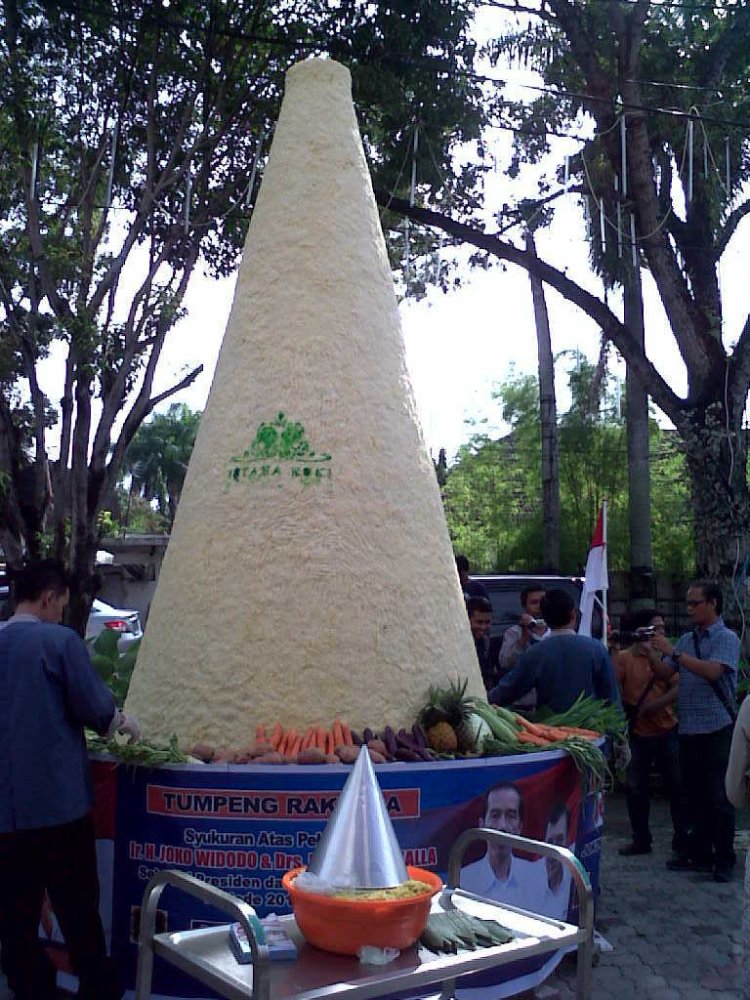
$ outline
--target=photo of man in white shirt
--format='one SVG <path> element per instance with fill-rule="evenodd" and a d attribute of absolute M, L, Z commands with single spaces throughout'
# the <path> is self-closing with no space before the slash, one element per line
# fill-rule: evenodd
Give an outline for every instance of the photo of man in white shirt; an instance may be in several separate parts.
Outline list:
<path fill-rule="evenodd" d="M 557 858 L 544 858 L 534 863 L 539 879 L 534 883 L 538 888 L 539 895 L 534 899 L 533 906 L 534 911 L 546 916 L 563 921 L 567 919 L 570 897 L 571 877 L 570 872 Z M 544 841 L 559 847 L 569 847 L 568 840 L 570 821 L 570 813 L 565 803 L 559 802 L 552 807 L 548 816 L 545 827 Z"/>
<path fill-rule="evenodd" d="M 485 897 L 523 909 L 532 909 L 534 898 L 539 896 L 540 874 L 536 863 L 516 857 L 508 845 L 488 844 L 486 853 L 481 859 L 462 868 L 460 882 L 461 888 Z M 491 787 L 486 794 L 481 826 L 520 836 L 523 827 L 524 807 L 522 795 L 514 783 L 504 782 Z"/>

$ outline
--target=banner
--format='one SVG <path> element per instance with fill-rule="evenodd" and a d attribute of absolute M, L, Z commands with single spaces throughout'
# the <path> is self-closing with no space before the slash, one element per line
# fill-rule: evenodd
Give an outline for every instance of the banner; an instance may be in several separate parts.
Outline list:
<path fill-rule="evenodd" d="M 134 986 L 141 901 L 146 884 L 153 874 L 167 868 L 189 873 L 248 901 L 260 915 L 291 912 L 280 880 L 287 870 L 307 864 L 349 771 L 344 766 L 288 767 L 179 765 L 153 770 L 117 767 L 96 761 L 99 829 L 107 848 L 102 857 L 112 944 L 127 990 Z M 588 870 L 594 887 L 598 885 L 603 800 L 593 795 L 582 801 L 581 777 L 567 754 L 550 752 L 505 758 L 498 757 L 433 764 L 389 764 L 375 768 L 406 864 L 432 869 L 446 878 L 450 849 L 463 830 L 483 825 L 572 848 Z M 555 862 L 487 847 L 478 840 L 462 859 L 461 887 L 558 919 L 576 918 L 577 910 L 568 872 Z M 531 959 L 461 980 L 459 994 L 467 1000 L 484 996 L 497 998 L 538 983 L 560 959 L 559 954 L 551 959 Z M 162 897 L 157 929 L 175 931 L 228 922 L 225 915 L 169 888 Z M 154 997 L 210 997 L 205 988 L 162 962 L 155 963 Z"/>

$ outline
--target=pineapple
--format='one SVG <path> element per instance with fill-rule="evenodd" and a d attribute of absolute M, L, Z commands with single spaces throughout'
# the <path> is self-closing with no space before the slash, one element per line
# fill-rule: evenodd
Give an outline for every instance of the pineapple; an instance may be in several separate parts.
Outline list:
<path fill-rule="evenodd" d="M 471 714 L 471 709 L 465 697 L 468 679 L 461 684 L 458 680 L 452 680 L 447 688 L 431 686 L 428 692 L 428 703 L 420 714 L 419 720 L 424 728 L 430 747 L 439 752 L 468 752 L 474 749 L 475 743 L 474 733 L 469 721 Z"/>
<path fill-rule="evenodd" d="M 450 723 L 444 720 L 440 720 L 425 729 L 426 735 L 430 747 L 437 752 L 448 753 L 453 753 L 457 751 L 458 747 L 458 742 L 456 734 Z"/>

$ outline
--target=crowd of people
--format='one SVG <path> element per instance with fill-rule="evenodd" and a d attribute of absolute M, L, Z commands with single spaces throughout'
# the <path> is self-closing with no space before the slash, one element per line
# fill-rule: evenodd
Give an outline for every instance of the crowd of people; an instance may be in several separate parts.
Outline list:
<path fill-rule="evenodd" d="M 666 637 L 664 619 L 655 608 L 640 609 L 624 622 L 625 641 L 608 651 L 600 641 L 576 633 L 576 605 L 567 590 L 527 587 L 522 593 L 518 622 L 506 631 L 498 651 L 491 644 L 492 604 L 482 582 L 470 579 L 468 561 L 458 556 L 457 566 L 467 605 L 468 618 L 489 700 L 500 705 L 547 707 L 563 713 L 582 693 L 623 706 L 628 719 L 631 755 L 627 771 L 627 800 L 633 838 L 620 852 L 629 857 L 652 852 L 649 809 L 652 771 L 661 773 L 673 821 L 673 854 L 666 866 L 676 872 L 709 871 L 717 882 L 730 881 L 734 864 L 734 807 L 750 805 L 750 698 L 735 712 L 740 641 L 722 620 L 722 589 L 712 582 L 697 581 L 688 588 L 685 604 L 692 628 L 673 643 Z M 105 735 L 118 731 L 137 739 L 137 722 L 117 709 L 112 694 L 93 668 L 86 646 L 74 631 L 60 625 L 69 594 L 69 580 L 61 565 L 48 561 L 32 565 L 16 576 L 16 613 L 0 626 L 0 834 L 0 952 L 3 970 L 18 1000 L 46 1000 L 55 996 L 55 971 L 39 941 L 38 926 L 43 904 L 51 904 L 69 949 L 72 965 L 80 980 L 79 996 L 97 1000 L 123 995 L 107 953 L 98 908 L 99 891 L 91 810 L 94 803 L 83 726 Z M 462 885 L 476 892 L 564 920 L 570 897 L 570 877 L 555 858 L 532 861 L 517 857 L 504 845 L 492 844 L 483 857 L 462 869 Z M 516 784 L 504 782 L 487 790 L 479 824 L 518 835 L 524 831 L 524 794 Z M 552 804 L 542 832 L 547 842 L 570 847 L 571 815 L 565 801 Z M 747 896 L 750 900 L 750 861 L 746 873 Z"/>
<path fill-rule="evenodd" d="M 687 589 L 686 609 L 692 628 L 673 643 L 666 637 L 664 617 L 654 608 L 639 609 L 624 620 L 620 635 L 622 642 L 607 649 L 602 642 L 577 634 L 575 602 L 565 589 L 525 588 L 521 595 L 521 613 L 517 624 L 507 629 L 494 664 L 488 638 L 493 614 L 489 594 L 475 591 L 480 581 L 467 581 L 475 588 L 466 605 L 490 702 L 524 708 L 533 703 L 559 713 L 570 707 L 581 693 L 622 705 L 628 720 L 631 757 L 627 769 L 627 803 L 633 839 L 619 852 L 626 856 L 644 855 L 653 850 L 649 821 L 651 777 L 655 771 L 661 776 L 669 802 L 673 826 L 672 855 L 665 864 L 673 872 L 709 872 L 718 883 L 731 881 L 734 864 L 735 803 L 750 799 L 744 776 L 750 760 L 750 707 L 744 707 L 735 730 L 737 677 L 740 651 L 739 637 L 724 624 L 722 589 L 710 581 L 696 581 Z M 729 753 L 735 731 L 731 767 Z"/>

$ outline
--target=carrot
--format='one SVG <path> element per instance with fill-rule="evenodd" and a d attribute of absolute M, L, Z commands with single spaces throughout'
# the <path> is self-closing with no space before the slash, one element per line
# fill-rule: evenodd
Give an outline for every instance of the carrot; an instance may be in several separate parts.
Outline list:
<path fill-rule="evenodd" d="M 340 721 L 341 720 L 335 719 L 332 727 L 332 731 L 334 746 L 341 746 L 344 742 L 343 733 Z"/>
<path fill-rule="evenodd" d="M 285 739 L 285 750 L 283 751 L 285 755 L 289 755 L 291 748 L 296 740 L 297 736 L 296 728 L 291 727 L 287 732 Z"/>
<path fill-rule="evenodd" d="M 550 727 L 542 731 L 542 735 L 551 742 L 563 741 L 570 738 L 571 734 L 565 732 L 555 727 Z"/>
<path fill-rule="evenodd" d="M 558 729 L 571 735 L 578 735 L 586 738 L 593 739 L 599 738 L 602 734 L 588 729 L 568 726 L 557 726 Z"/>
<path fill-rule="evenodd" d="M 533 735 L 545 738 L 542 725 L 532 723 L 521 715 L 516 714 L 515 717 L 516 722 L 521 726 L 524 731 Z"/>
<path fill-rule="evenodd" d="M 302 742 L 302 749 L 307 749 L 314 745 L 316 736 L 315 728 L 311 726 L 308 729 Z"/>
<path fill-rule="evenodd" d="M 263 724 L 259 723 L 256 728 L 256 743 L 261 742 L 266 742 L 266 738 Z"/>
<path fill-rule="evenodd" d="M 346 724 L 342 722 L 341 725 L 344 745 L 353 746 L 353 741 L 350 727 Z"/>
<path fill-rule="evenodd" d="M 287 753 L 287 757 L 295 760 L 302 747 L 302 736 L 298 735 L 294 740 Z"/>
<path fill-rule="evenodd" d="M 522 731 L 516 736 L 519 743 L 544 747 L 549 746 L 549 741 L 542 737 L 526 731 Z"/>
<path fill-rule="evenodd" d="M 317 727 L 316 743 L 318 748 L 325 752 L 326 752 L 326 741 L 325 730 L 321 727 Z"/>
<path fill-rule="evenodd" d="M 331 730 L 327 730 L 325 733 L 325 749 L 327 754 L 333 754 L 335 750 L 334 738 Z"/>
<path fill-rule="evenodd" d="M 574 735 L 559 727 L 547 726 L 539 724 L 538 726 L 539 734 L 551 742 L 555 742 L 568 739 L 573 735 Z"/>
<path fill-rule="evenodd" d="M 277 722 L 269 738 L 269 741 L 274 748 L 274 749 L 278 751 L 284 732 L 281 724 Z"/>

